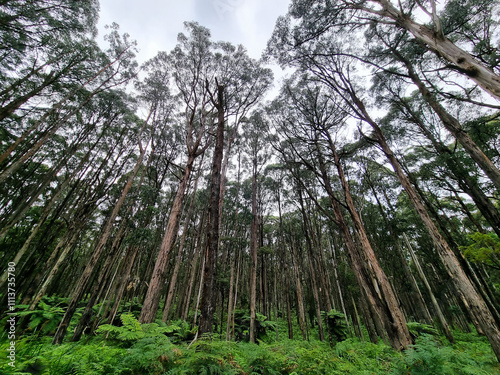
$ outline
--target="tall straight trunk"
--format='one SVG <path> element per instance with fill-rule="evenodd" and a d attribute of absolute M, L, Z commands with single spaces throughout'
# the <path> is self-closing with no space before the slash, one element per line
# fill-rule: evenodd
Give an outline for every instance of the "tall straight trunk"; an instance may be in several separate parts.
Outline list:
<path fill-rule="evenodd" d="M 165 322 L 167 321 L 176 285 L 181 262 L 181 260 L 187 233 L 188 232 L 196 196 L 198 181 L 201 174 L 202 168 L 203 158 L 201 158 L 199 164 L 199 170 L 195 180 L 193 189 L 192 196 L 185 220 L 185 224 L 181 238 L 179 246 L 178 254 L 176 260 L 170 283 L 164 308 L 163 313 L 162 321 Z"/>
<path fill-rule="evenodd" d="M 306 324 L 305 311 L 303 299 L 302 285 L 301 280 L 299 266 L 297 260 L 295 247 L 293 238 L 290 238 L 290 251 L 295 279 L 296 287 L 297 311 L 296 310 L 300 329 L 301 329 L 303 340 L 307 340 Z"/>
<path fill-rule="evenodd" d="M 350 326 L 345 306 L 343 294 L 338 275 L 338 268 L 337 264 L 338 264 L 336 257 L 335 248 L 332 242 L 330 245 L 332 253 L 332 258 L 334 273 L 335 280 L 339 296 L 340 303 L 345 319 L 347 328 L 348 327 Z"/>
<path fill-rule="evenodd" d="M 430 285 L 417 257 L 416 256 L 410 243 L 405 233 L 403 233 L 403 237 L 408 247 L 409 252 L 414 263 L 418 273 L 428 292 L 431 299 L 432 304 L 437 315 L 439 322 L 444 333 L 448 340 L 452 343 L 454 343 L 454 339 L 447 322 L 437 301 Z"/>
<path fill-rule="evenodd" d="M 227 311 L 226 334 L 226 341 L 229 341 L 231 338 L 231 325 L 232 317 L 234 312 L 233 307 L 234 281 L 236 264 L 238 257 L 238 251 L 235 251 L 231 262 L 230 279 L 230 285 L 228 305 Z M 241 172 L 241 153 L 239 153 L 238 157 L 237 188 L 235 200 L 237 203 L 239 200 Z M 236 237 L 238 233 L 239 210 L 235 209 L 234 220 L 233 232 Z M 221 191 L 221 199 L 223 199 L 223 195 Z M 224 170 L 224 162 L 223 164 L 223 172 Z M 238 250 L 238 245 L 235 249 Z M 228 157 L 226 153 L 225 158 Z"/>
<path fill-rule="evenodd" d="M 316 248 L 318 249 L 319 259 L 315 254 L 314 258 L 317 268 L 315 273 L 318 275 L 321 286 L 319 291 L 323 290 L 324 295 L 324 299 L 327 312 L 333 309 L 332 299 L 330 293 L 332 289 L 328 272 L 326 268 L 326 262 L 324 257 L 324 253 L 322 247 L 323 242 L 320 228 L 317 222 L 315 222 L 314 228 L 311 224 L 311 235 Z"/>
<path fill-rule="evenodd" d="M 127 286 L 127 282 L 130 276 L 139 248 L 138 246 L 130 247 L 129 248 L 126 253 L 117 287 L 114 296 L 114 301 L 109 314 L 104 314 L 105 319 L 107 320 L 109 324 L 113 324 L 115 318 L 121 301 L 123 297 L 125 290 Z"/>
<path fill-rule="evenodd" d="M 249 328 L 250 342 L 255 343 L 255 330 L 256 308 L 256 292 L 257 266 L 258 228 L 257 201 L 257 159 L 255 156 L 252 161 L 253 168 L 252 181 L 252 217 L 250 239 L 250 268 L 249 272 L 250 280 L 250 326 Z"/>
<path fill-rule="evenodd" d="M 284 285 L 286 289 L 286 299 L 287 317 L 288 337 L 291 340 L 293 340 L 293 333 L 292 314 L 291 310 L 290 291 L 290 287 L 288 279 L 286 276 L 286 280 Z"/>
<path fill-rule="evenodd" d="M 181 320 L 185 321 L 188 319 L 189 309 L 191 302 L 191 296 L 193 291 L 195 279 L 197 271 L 197 266 L 201 253 L 202 255 L 203 241 L 202 234 L 204 226 L 206 214 L 203 214 L 200 220 L 200 224 L 198 232 L 198 237 L 197 244 L 194 249 L 194 253 L 191 264 L 190 269 L 190 274 L 184 299 L 184 307 L 181 316 Z"/>
<path fill-rule="evenodd" d="M 63 249 L 58 258 L 56 262 L 51 268 L 49 272 L 45 278 L 36 295 L 32 299 L 28 310 L 34 310 L 46 292 L 48 287 L 50 286 L 53 280 L 70 251 L 73 247 L 74 242 L 75 242 L 79 235 L 78 231 L 74 229 L 68 228 L 68 230 L 63 237 L 58 243 L 53 251 L 54 255 L 58 253 L 61 248 Z M 48 264 L 52 263 L 49 260 Z"/>
<path fill-rule="evenodd" d="M 140 137 L 147 124 L 153 110 L 151 110 L 147 120 L 144 123 L 139 133 L 138 142 L 141 151 L 133 170 L 128 179 L 104 227 L 101 237 L 92 254 L 78 282 L 64 316 L 59 325 L 53 340 L 53 344 L 61 344 L 63 340 L 72 317 L 88 285 L 104 250 L 112 231 L 116 219 L 128 193 L 132 186 L 134 180 L 142 164 L 147 148 L 143 148 Z"/>
<path fill-rule="evenodd" d="M 496 307 L 484 289 L 483 283 L 480 282 L 470 263 L 466 261 L 455 242 L 453 237 L 448 229 L 456 230 L 452 224 L 446 225 L 445 220 L 449 221 L 449 218 L 439 215 L 438 210 L 430 201 L 427 196 L 420 187 L 416 179 L 407 169 L 403 164 L 401 164 L 407 173 L 407 177 L 426 208 L 430 216 L 433 217 L 442 234 L 449 245 L 465 274 L 473 284 L 477 292 L 479 292 L 490 312 L 495 320 L 496 324 L 500 327 L 500 316 Z M 476 318 L 471 314 L 471 321 Z M 440 203 L 436 200 L 434 201 L 438 204 Z"/>
<path fill-rule="evenodd" d="M 367 236 L 363 225 L 354 204 L 347 181 L 334 144 L 327 131 L 327 137 L 330 149 L 333 155 L 349 212 L 354 224 L 359 242 L 359 251 L 354 243 L 339 207 L 335 208 L 337 221 L 341 224 L 341 229 L 347 246 L 351 248 L 349 252 L 360 284 L 368 298 L 377 318 L 376 324 L 380 323 L 386 333 L 391 346 L 397 350 L 405 349 L 412 344 L 412 339 L 407 327 L 405 318 L 390 284 L 375 255 Z M 317 147 L 318 156 L 323 179 L 327 179 L 323 156 Z M 336 201 L 332 200 L 335 206 L 339 206 Z"/>
<path fill-rule="evenodd" d="M 354 299 L 351 295 L 351 298 L 355 315 L 355 323 L 353 323 L 353 326 L 356 326 L 358 330 L 358 337 L 360 337 L 362 341 L 364 341 L 364 337 L 362 329 L 361 320 L 359 316 L 356 304 Z M 367 328 L 368 330 L 369 333 L 370 331 L 368 327 L 369 327 L 369 324 Z"/>
<path fill-rule="evenodd" d="M 313 294 L 315 308 L 319 334 L 320 341 L 324 341 L 325 337 L 324 336 L 323 325 L 321 313 L 321 309 L 318 290 L 317 282 L 315 274 L 315 268 L 313 265 L 313 252 L 311 239 L 309 233 L 308 224 L 309 220 L 306 214 L 301 190 L 299 186 L 298 192 L 299 202 L 302 215 L 303 223 L 304 236 L 306 240 L 306 245 L 308 252 L 308 258 L 309 262 L 311 283 Z"/>
<path fill-rule="evenodd" d="M 167 226 L 155 264 L 146 294 L 141 312 L 139 318 L 140 323 L 150 323 L 154 322 L 159 305 L 163 285 L 165 280 L 166 272 L 166 268 L 171 250 L 173 246 L 179 218 L 181 212 L 184 195 L 189 179 L 195 158 L 195 155 L 189 154 L 186 165 L 173 202 Z"/>
<path fill-rule="evenodd" d="M 193 292 L 196 275 L 198 268 L 198 260 L 203 252 L 203 247 L 204 245 L 205 235 L 204 231 L 207 214 L 205 211 L 200 214 L 200 222 L 198 226 L 197 235 L 194 247 L 193 248 L 193 253 L 191 262 L 189 270 L 189 280 L 186 285 L 186 290 L 183 297 L 181 306 L 180 312 L 181 320 L 187 320 L 189 313 L 189 308 L 191 304 L 191 296 Z"/>
<path fill-rule="evenodd" d="M 380 212 L 388 229 L 395 246 L 398 257 L 402 266 L 403 273 L 413 289 L 412 297 L 412 302 L 417 304 L 420 317 L 427 323 L 431 323 L 433 320 L 429 312 L 421 292 L 415 279 L 408 266 L 408 264 L 402 249 L 401 248 L 393 227 L 386 214 L 373 184 L 368 175 L 366 179 L 375 198 Z"/>
<path fill-rule="evenodd" d="M 382 148 L 384 153 L 394 169 L 396 174 L 407 194 L 411 202 L 424 224 L 433 241 L 435 247 L 457 291 L 471 315 L 476 317 L 477 327 L 484 332 L 488 339 L 498 360 L 500 361 L 500 330 L 495 321 L 484 300 L 475 288 L 465 273 L 453 251 L 445 240 L 428 213 L 419 197 L 389 146 L 380 128 L 371 118 L 368 114 L 363 104 L 352 91 L 351 94 L 352 99 L 363 115 L 365 121 L 371 125 L 373 129 L 378 142 Z"/>
<path fill-rule="evenodd" d="M 230 280 L 228 302 L 228 306 L 226 326 L 226 341 L 229 341 L 231 336 L 230 334 L 231 330 L 231 320 L 233 312 L 232 308 L 233 308 L 234 281 L 235 275 L 236 254 L 234 254 L 232 261 L 231 259 L 230 276 Z"/>
<path fill-rule="evenodd" d="M 234 298 L 233 308 L 233 312 L 231 320 L 231 339 L 233 339 L 235 335 L 235 316 L 234 311 L 236 310 L 238 299 L 238 288 L 239 284 L 240 274 L 243 273 L 242 266 L 242 251 L 243 250 L 239 249 L 238 254 L 238 260 L 237 264 L 238 264 L 236 271 L 236 280 L 234 288 L 235 289 Z"/>
<path fill-rule="evenodd" d="M 126 218 L 120 224 L 110 249 L 107 255 L 103 265 L 97 277 L 93 287 L 90 291 L 88 301 L 80 319 L 74 331 L 72 341 L 78 341 L 92 318 L 94 304 L 98 301 L 100 294 L 108 283 L 115 264 L 119 262 L 119 252 L 122 241 L 126 233 Z M 132 205 L 131 203 L 127 210 L 123 216 L 128 217 L 132 209 Z M 143 173 L 139 185 L 139 189 L 142 183 Z M 144 171 L 148 168 L 146 167 Z"/>
<path fill-rule="evenodd" d="M 225 108 L 224 93 L 224 86 L 217 84 L 217 102 L 214 103 L 218 113 L 217 118 L 216 140 L 212 163 L 212 170 L 210 191 L 209 212 L 209 217 L 206 249 L 205 256 L 205 265 L 203 270 L 204 276 L 203 295 L 201 303 L 201 312 L 199 329 L 199 333 L 212 333 L 213 329 L 213 321 L 215 310 L 215 294 L 216 262 L 219 245 L 219 226 L 220 222 L 219 218 L 222 202 L 220 199 L 221 187 L 221 169 L 224 147 Z"/>

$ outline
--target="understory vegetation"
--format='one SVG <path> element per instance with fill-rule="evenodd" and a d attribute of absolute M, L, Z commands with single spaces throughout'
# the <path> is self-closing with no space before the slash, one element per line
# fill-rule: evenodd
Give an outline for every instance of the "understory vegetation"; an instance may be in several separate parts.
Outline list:
<path fill-rule="evenodd" d="M 263 334 L 256 345 L 247 341 L 226 341 L 220 334 L 204 335 L 193 342 L 193 329 L 186 321 L 176 321 L 169 324 L 162 323 L 140 324 L 132 313 L 122 313 L 120 326 L 102 325 L 93 336 L 77 342 L 66 342 L 58 346 L 50 345 L 51 338 L 38 331 L 28 333 L 17 341 L 17 372 L 4 363 L 0 368 L 0 372 L 13 375 L 40 374 L 55 375 L 62 374 L 138 374 L 164 375 L 169 374 L 261 374 L 266 375 L 297 374 L 440 374 L 444 375 L 475 374 L 498 374 L 500 367 L 486 339 L 475 333 L 464 333 L 454 330 L 455 343 L 451 344 L 431 327 L 420 323 L 409 323 L 410 332 L 416 337 L 415 344 L 404 352 L 397 352 L 383 342 L 373 343 L 352 336 L 346 326 L 344 340 L 330 344 L 319 340 L 316 330 L 311 331 L 309 339 L 305 341 L 288 339 L 285 324 L 281 319 Z M 0 344 L 0 351 L 5 352 L 9 344 L 4 334 Z M 39 317 L 33 314 L 32 322 L 38 321 Z M 32 331 L 29 324 L 27 332 Z"/>

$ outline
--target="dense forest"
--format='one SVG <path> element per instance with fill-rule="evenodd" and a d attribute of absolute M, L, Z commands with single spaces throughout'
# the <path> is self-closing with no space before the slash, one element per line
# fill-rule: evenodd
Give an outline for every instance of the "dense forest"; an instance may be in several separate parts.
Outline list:
<path fill-rule="evenodd" d="M 115 24 L 107 27 L 106 47 L 97 43 L 98 0 L 0 0 L 0 322 L 1 374 L 500 374 L 500 2 L 475 0 L 417 1 L 291 0 L 287 14 L 279 17 L 260 60 L 250 58 L 244 46 L 213 40 L 209 30 L 197 22 L 186 22 L 172 51 L 162 51 L 144 64 L 137 63 L 137 44 Z M 274 79 L 271 67 L 278 64 L 290 74 L 281 80 Z"/>

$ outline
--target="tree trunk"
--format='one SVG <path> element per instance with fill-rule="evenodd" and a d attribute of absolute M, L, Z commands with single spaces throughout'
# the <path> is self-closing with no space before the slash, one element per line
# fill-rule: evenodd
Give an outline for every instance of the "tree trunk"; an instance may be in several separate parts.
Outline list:
<path fill-rule="evenodd" d="M 116 219 L 137 174 L 141 166 L 146 150 L 142 148 L 140 136 L 142 130 L 146 127 L 147 119 L 139 133 L 139 145 L 141 149 L 140 155 L 123 189 L 121 194 L 116 203 L 104 228 L 100 239 L 82 274 L 79 279 L 77 286 L 73 293 L 72 297 L 64 316 L 58 327 L 55 335 L 53 339 L 53 344 L 61 344 L 63 340 L 72 317 L 82 296 L 86 289 L 94 272 L 94 269 L 99 261 L 110 236 Z"/>
<path fill-rule="evenodd" d="M 408 71 L 409 76 L 418 88 L 424 99 L 439 117 L 445 128 L 453 134 L 453 135 L 476 163 L 481 168 L 494 184 L 500 191 L 500 171 L 482 151 L 473 140 L 470 136 L 461 126 L 458 120 L 446 111 L 446 109 L 439 103 L 421 80 L 414 70 L 410 62 L 397 53 L 396 55 L 405 65 Z M 497 98 L 500 98 L 500 78 L 495 75 L 498 85 Z"/>
<path fill-rule="evenodd" d="M 185 191 L 187 186 L 195 158 L 195 155 L 189 154 L 187 162 L 178 189 L 173 202 L 167 226 L 155 264 L 139 318 L 140 323 L 150 323 L 154 322 L 158 308 L 160 300 L 162 288 L 165 280 L 167 263 L 176 235 L 176 231 Z"/>
<path fill-rule="evenodd" d="M 213 319 L 215 311 L 215 306 L 214 295 L 216 276 L 216 262 L 219 245 L 219 215 L 222 202 L 220 199 L 221 185 L 221 167 L 223 156 L 225 116 L 224 86 L 217 84 L 217 103 L 214 103 L 218 113 L 217 121 L 216 140 L 212 164 L 211 189 L 209 207 L 209 215 L 207 239 L 205 258 L 205 265 L 203 271 L 205 281 L 203 287 L 203 295 L 201 303 L 201 312 L 199 330 L 200 334 L 213 332 Z"/>
<path fill-rule="evenodd" d="M 258 228 L 257 203 L 257 159 L 255 155 L 252 161 L 253 168 L 252 181 L 252 219 L 250 233 L 250 268 L 249 272 L 250 278 L 250 326 L 249 330 L 250 342 L 255 343 L 255 329 L 256 307 L 256 292 L 257 266 Z"/>
<path fill-rule="evenodd" d="M 173 298 L 173 295 L 175 290 L 178 274 L 180 267 L 181 263 L 181 259 L 184 247 L 186 236 L 189 229 L 190 222 L 196 196 L 198 181 L 201 174 L 203 158 L 199 162 L 199 170 L 196 178 L 194 184 L 191 201 L 186 215 L 184 227 L 179 246 L 178 254 L 176 260 L 170 283 L 164 308 L 163 313 L 162 321 L 165 322 L 167 321 L 169 312 Z"/>
<path fill-rule="evenodd" d="M 304 303 L 303 302 L 303 298 L 302 285 L 300 275 L 299 267 L 297 262 L 296 255 L 293 238 L 292 237 L 290 242 L 291 248 L 290 250 L 296 285 L 297 309 L 297 315 L 299 323 L 299 326 L 302 332 L 303 340 L 307 340 L 306 324 Z"/>
<path fill-rule="evenodd" d="M 315 306 L 316 316 L 318 324 L 319 337 L 320 341 L 324 341 L 325 338 L 324 335 L 319 297 L 317 284 L 313 262 L 313 251 L 312 246 L 311 239 L 309 235 L 308 224 L 309 221 L 306 215 L 302 194 L 300 187 L 299 186 L 298 191 L 299 201 L 302 215 L 303 223 L 303 227 L 306 244 L 308 251 L 308 256 L 310 271 L 310 276 L 312 284 L 312 288 Z"/>
<path fill-rule="evenodd" d="M 328 142 L 334 158 L 335 163 L 344 193 L 347 206 L 358 236 L 362 255 L 365 259 L 367 266 L 366 272 L 373 279 L 372 283 L 375 290 L 371 295 L 378 300 L 372 307 L 377 307 L 379 311 L 377 313 L 381 319 L 382 325 L 387 333 L 391 346 L 397 350 L 405 349 L 412 344 L 412 339 L 407 327 L 405 317 L 399 306 L 397 299 L 385 273 L 382 269 L 367 237 L 366 232 L 354 204 L 346 178 L 335 147 L 330 137 L 329 133 L 327 133 Z M 324 158 L 320 155 L 321 163 Z M 318 153 L 322 152 L 318 149 Z"/>
<path fill-rule="evenodd" d="M 500 361 L 500 331 L 491 313 L 488 309 L 484 300 L 476 290 L 466 275 L 453 251 L 443 237 L 429 215 L 399 163 L 392 151 L 389 147 L 381 130 L 375 122 L 369 116 L 362 102 L 355 95 L 351 95 L 354 101 L 365 117 L 365 121 L 371 125 L 380 144 L 386 156 L 393 167 L 410 200 L 426 227 L 433 241 L 435 247 L 447 271 L 466 307 L 470 311 L 471 315 L 477 318 L 478 327 L 485 333 L 499 361 Z"/>
<path fill-rule="evenodd" d="M 461 73 L 465 75 L 476 83 L 496 99 L 500 99 L 500 77 L 477 61 L 472 55 L 460 48 L 443 35 L 442 31 L 438 25 L 433 25 L 438 29 L 433 30 L 425 25 L 418 24 L 408 15 L 404 14 L 399 10 L 388 0 L 377 0 L 383 8 L 380 12 L 385 16 L 394 20 L 399 26 L 413 34 L 416 39 L 427 45 L 429 49 L 448 61 Z"/>

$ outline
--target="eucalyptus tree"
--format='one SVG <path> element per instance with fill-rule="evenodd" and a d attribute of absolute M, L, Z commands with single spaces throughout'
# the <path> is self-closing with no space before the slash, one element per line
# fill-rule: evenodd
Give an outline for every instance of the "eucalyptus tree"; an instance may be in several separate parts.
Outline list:
<path fill-rule="evenodd" d="M 485 302 L 465 273 L 463 268 L 450 246 L 444 238 L 429 214 L 423 203 L 388 143 L 386 138 L 381 128 L 371 116 L 360 95 L 347 66 L 348 61 L 335 57 L 320 62 L 315 60 L 316 65 L 312 69 L 314 73 L 333 90 L 342 97 L 349 106 L 354 117 L 359 119 L 370 126 L 373 131 L 372 137 L 377 141 L 394 170 L 414 207 L 427 229 L 437 251 L 457 291 L 475 318 L 474 320 L 481 331 L 485 332 L 496 355 L 500 360 L 500 331 L 492 314 L 489 310 Z"/>
<path fill-rule="evenodd" d="M 368 2 L 360 2 L 345 0 L 334 2 L 327 0 L 294 0 L 290 6 L 288 14 L 277 21 L 277 27 L 273 36 L 274 42 L 282 47 L 282 62 L 290 58 L 286 52 L 304 43 L 308 43 L 323 35 L 345 31 L 354 32 L 361 30 L 372 24 L 382 24 L 390 26 L 393 31 L 406 30 L 423 46 L 424 50 L 432 52 L 440 62 L 440 68 L 454 71 L 468 78 L 496 99 L 500 99 L 500 78 L 498 70 L 498 59 L 495 54 L 498 23 L 492 15 L 498 10 L 498 1 L 491 2 L 486 0 L 461 2 L 457 1 L 448 1 L 441 11 L 434 0 L 426 2 L 412 1 L 395 4 L 389 0 L 375 0 Z"/>
<path fill-rule="evenodd" d="M 206 133 L 213 123 L 213 109 L 210 103 L 206 85 L 211 73 L 212 59 L 211 50 L 212 46 L 209 31 L 195 23 L 184 24 L 191 35 L 178 34 L 178 44 L 170 54 L 161 51 L 149 64 L 164 72 L 160 75 L 172 75 L 174 87 L 177 91 L 173 95 L 177 95 L 184 106 L 179 116 L 184 132 L 187 151 L 187 158 L 180 182 L 172 206 L 168 222 L 144 301 L 139 320 L 144 323 L 154 322 L 158 308 L 169 255 L 173 246 L 185 191 L 193 168 L 195 159 L 203 153 L 209 145 L 210 140 L 206 137 Z"/>
<path fill-rule="evenodd" d="M 238 134 L 238 129 L 246 114 L 257 104 L 272 83 L 272 73 L 270 69 L 262 67 L 261 63 L 248 57 L 245 50 L 241 45 L 236 48 L 229 43 L 219 42 L 217 44 L 220 51 L 215 57 L 216 70 L 214 75 L 217 87 L 216 86 L 217 100 L 214 93 L 210 95 L 213 104 L 217 111 L 217 124 L 216 139 L 212 167 L 209 225 L 204 273 L 204 284 L 202 294 L 200 324 L 200 333 L 211 332 L 214 312 L 213 292 L 215 285 L 216 262 L 219 243 L 219 235 L 221 223 L 226 174 L 232 146 Z M 214 212 L 216 206 L 219 212 Z"/>
<path fill-rule="evenodd" d="M 329 196 L 334 212 L 332 219 L 341 230 L 358 283 L 370 303 L 370 307 L 373 311 L 380 336 L 387 337 L 393 347 L 397 349 L 407 348 L 412 342 L 403 313 L 400 309 L 394 292 L 374 253 L 354 203 L 340 158 L 336 139 L 338 128 L 345 126 L 346 108 L 341 99 L 325 93 L 320 84 L 303 77 L 293 82 L 288 82 L 282 91 L 282 105 L 276 105 L 275 111 L 279 129 L 294 159 L 303 164 L 315 174 Z M 342 210 L 340 202 L 332 188 L 329 165 L 332 161 L 340 181 L 346 206 L 355 227 L 356 241 L 352 237 Z M 313 201 L 318 202 L 312 193 L 304 185 L 306 191 Z"/>
<path fill-rule="evenodd" d="M 62 343 L 64 337 L 68 326 L 79 302 L 87 288 L 91 280 L 92 276 L 96 271 L 96 265 L 101 259 L 104 251 L 115 225 L 115 221 L 130 190 L 134 180 L 140 169 L 151 139 L 152 133 L 144 137 L 146 141 L 143 138 L 152 110 L 145 121 L 138 121 L 141 126 L 137 132 L 137 137 L 138 147 L 140 152 L 132 171 L 128 176 L 123 188 L 110 213 L 103 227 L 101 235 L 79 279 L 63 318 L 59 325 L 53 340 L 54 345 Z M 87 305 L 87 308 L 81 321 L 85 323 L 89 318 L 96 296 L 94 292 Z M 82 322 L 75 333 L 74 340 L 79 339 L 85 325 Z M 96 289 L 101 286 L 98 282 Z"/>
<path fill-rule="evenodd" d="M 33 224 L 30 233 L 17 250 L 16 254 L 9 255 L 10 259 L 18 264 L 29 249 L 34 249 L 35 240 L 46 225 L 50 225 L 66 214 L 78 195 L 83 193 L 80 189 L 85 180 L 85 176 L 93 175 L 93 165 L 98 166 L 100 154 L 105 154 L 109 148 L 118 147 L 112 143 L 123 141 L 124 133 L 118 128 L 130 114 L 130 100 L 123 92 L 116 92 L 99 93 L 90 105 L 80 112 L 79 121 L 86 124 L 86 130 L 80 134 L 73 134 L 67 133 L 65 141 L 69 141 L 73 138 L 73 146 L 69 150 L 63 146 L 59 149 L 54 146 L 50 153 L 45 156 L 44 163 L 55 163 L 43 177 L 35 180 L 32 184 L 25 180 L 23 185 L 27 186 L 17 194 L 14 190 L 3 190 L 1 195 L 10 196 L 10 202 L 1 205 L 4 216 L 2 223 L 2 233 L 6 232 L 15 225 L 19 225 L 26 220 L 26 215 L 34 204 L 43 204 L 43 210 L 37 222 Z M 0 283 L 4 280 L 5 275 L 1 276 Z M 106 169 L 105 164 L 100 167 Z M 10 188 L 9 184 L 3 188 Z M 50 183 L 53 187 L 49 188 Z"/>
<path fill-rule="evenodd" d="M 63 195 L 54 201 L 51 200 L 52 210 L 45 213 L 41 220 L 48 220 L 47 224 L 40 228 L 40 224 L 34 230 L 40 230 L 39 236 L 27 238 L 32 242 L 30 251 L 19 266 L 19 270 L 24 270 L 29 277 L 28 290 L 24 290 L 24 303 L 28 303 L 38 290 L 46 289 L 51 283 L 66 260 L 67 256 L 73 251 L 89 229 L 96 224 L 99 214 L 97 209 L 103 202 L 128 163 L 130 154 L 130 137 L 132 132 L 124 125 L 128 120 L 126 116 L 117 119 L 108 135 L 99 146 L 99 150 L 86 162 L 94 163 L 93 168 L 89 167 L 80 171 L 66 188 L 62 190 Z M 34 256 L 46 260 L 46 263 L 35 262 L 31 261 Z M 89 243 L 83 243 L 80 248 L 85 248 Z M 25 244 L 18 254 L 27 248 Z"/>
<path fill-rule="evenodd" d="M 43 99 L 41 109 L 38 113 L 39 107 L 34 113 L 28 112 L 27 116 L 22 117 L 22 126 L 15 130 L 15 135 L 11 136 L 13 140 L 6 148 L 0 157 L 0 163 L 4 164 L 0 177 L 0 184 L 18 171 L 25 162 L 36 156 L 45 145 L 66 125 L 99 93 L 123 85 L 135 76 L 137 68 L 135 60 L 135 42 L 130 41 L 127 34 L 119 35 L 118 31 L 118 25 L 114 24 L 107 38 L 110 47 L 104 52 L 99 49 L 94 41 L 92 48 L 88 45 L 68 47 L 77 51 L 83 51 L 84 56 L 83 61 L 76 65 L 79 71 L 71 72 L 76 76 L 70 76 L 66 82 L 62 82 L 52 85 L 58 90 L 53 92 L 49 100 Z"/>
<path fill-rule="evenodd" d="M 259 178 L 265 165 L 266 160 L 270 157 L 268 139 L 269 125 L 262 112 L 253 112 L 251 117 L 244 124 L 243 131 L 244 137 L 243 142 L 244 144 L 243 149 L 248 156 L 251 164 L 251 179 L 252 183 L 251 194 L 251 209 L 252 219 L 250 231 L 250 250 L 249 248 L 250 262 L 249 277 L 250 297 L 249 301 L 250 307 L 250 315 L 249 338 L 250 342 L 256 343 L 255 334 L 256 304 L 257 288 L 257 258 L 259 245 L 258 230 L 262 214 L 259 210 L 258 204 L 259 188 Z"/>
<path fill-rule="evenodd" d="M 206 150 L 213 142 L 210 132 L 215 131 L 215 145 L 216 149 L 212 166 L 212 194 L 218 195 L 213 197 L 212 203 L 217 204 L 219 214 L 212 213 L 209 224 L 211 236 L 209 242 L 210 249 L 207 254 L 211 256 L 205 263 L 206 285 L 213 286 L 206 288 L 202 303 L 202 331 L 211 332 L 212 326 L 213 310 L 210 305 L 212 299 L 209 295 L 213 287 L 215 259 L 217 253 L 221 196 L 224 185 L 224 178 L 230 146 L 233 141 L 241 119 L 263 94 L 272 81 L 270 70 L 262 68 L 257 62 L 249 58 L 241 46 L 236 48 L 228 43 L 211 41 L 209 30 L 195 23 L 185 23 L 189 35 L 180 34 L 178 39 L 179 43 L 171 53 L 163 56 L 172 76 L 175 90 L 184 109 L 180 110 L 185 124 L 187 155 L 186 167 L 174 202 L 169 221 L 141 313 L 140 320 L 144 322 L 150 322 L 154 320 L 158 306 L 168 258 L 175 238 L 175 233 L 185 188 L 191 172 L 194 160 Z M 226 143 L 226 153 L 224 157 L 225 122 L 233 120 L 232 132 Z M 215 193 L 215 184 L 220 192 Z"/>
<path fill-rule="evenodd" d="M 145 67 L 150 74 L 145 78 L 144 83 L 137 82 L 138 97 L 148 112 L 147 118 L 143 121 L 137 135 L 139 154 L 132 170 L 128 175 L 125 185 L 111 212 L 90 260 L 87 264 L 78 284 L 78 288 L 84 289 L 86 284 L 94 271 L 95 266 L 102 257 L 103 250 L 112 234 L 116 219 L 123 206 L 136 177 L 141 169 L 143 170 L 138 183 L 140 188 L 144 180 L 146 172 L 154 155 L 150 155 L 144 167 L 143 162 L 148 152 L 149 147 L 156 135 L 156 127 L 168 126 L 172 120 L 174 108 L 174 102 L 169 90 L 168 75 L 152 63 Z M 122 240 L 121 236 L 116 235 L 111 248 L 103 265 L 100 276 L 95 283 L 83 314 L 75 330 L 73 341 L 79 340 L 92 315 L 92 309 L 101 291 L 109 281 L 107 277 L 119 257 L 119 244 Z M 129 202 L 129 206 L 124 216 L 128 216 L 133 206 L 133 202 Z M 124 219 L 117 232 L 123 234 Z M 76 290 L 72 300 L 78 297 Z M 146 222 L 141 223 L 147 227 Z M 161 61 L 155 62 L 161 65 Z M 66 314 L 70 311 L 69 306 Z"/>
<path fill-rule="evenodd" d="M 398 82 L 408 80 L 416 86 L 423 99 L 436 115 L 444 126 L 457 140 L 498 189 L 500 189 L 500 170 L 485 154 L 463 127 L 458 118 L 437 99 L 440 89 L 431 77 L 435 67 L 431 66 L 418 55 L 419 46 L 412 43 L 404 32 L 395 35 L 375 25 L 370 30 L 371 42 L 375 44 L 368 55 L 373 60 L 384 66 L 383 71 Z M 485 111 L 481 107 L 469 105 L 471 111 Z M 465 104 L 459 103 L 462 111 Z M 421 67 L 422 73 L 418 72 L 417 67 Z"/>

